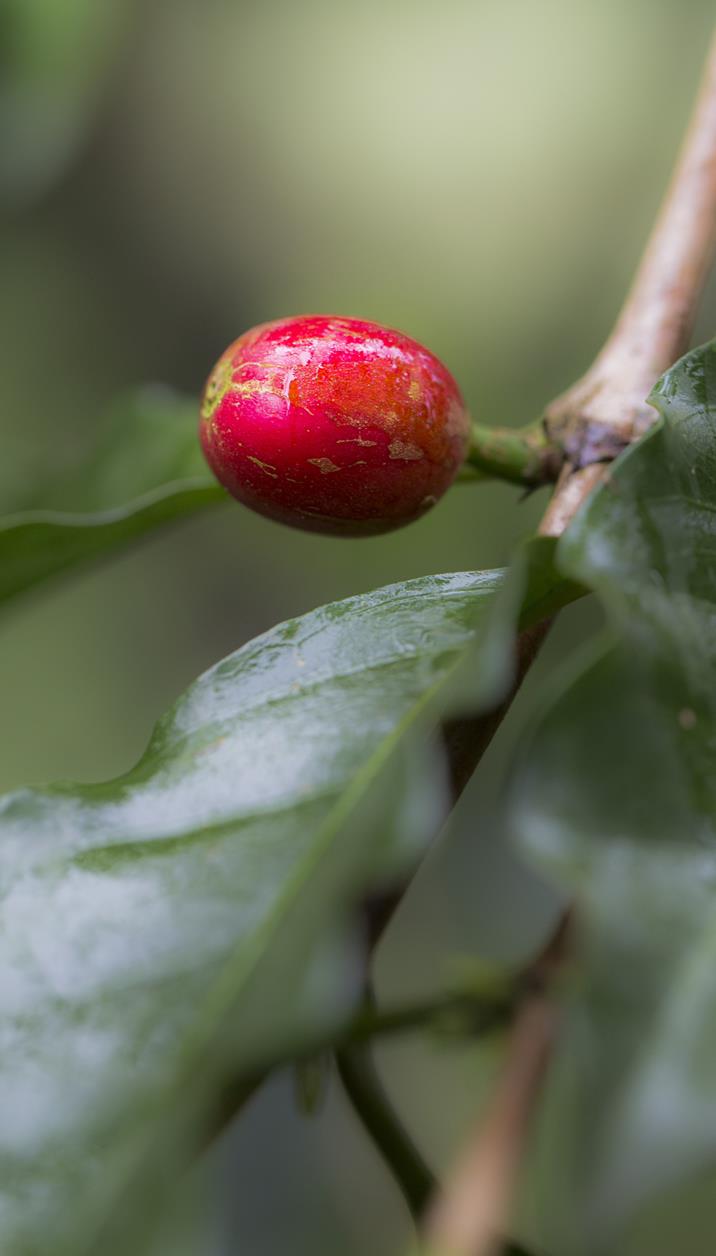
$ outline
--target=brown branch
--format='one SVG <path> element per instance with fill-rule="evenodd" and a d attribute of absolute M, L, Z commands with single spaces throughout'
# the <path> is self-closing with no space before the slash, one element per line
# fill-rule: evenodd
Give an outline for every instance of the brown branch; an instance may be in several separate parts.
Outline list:
<path fill-rule="evenodd" d="M 486 1256 L 499 1250 L 499 1234 L 509 1209 L 512 1181 L 516 1175 L 532 1109 L 547 1062 L 553 1031 L 553 1009 L 544 997 L 534 996 L 524 1004 L 514 1027 L 502 1076 L 488 1113 L 463 1151 L 444 1192 L 437 1200 L 428 1218 L 425 1230 L 428 1251 L 436 1256 Z"/>
<path fill-rule="evenodd" d="M 560 536 L 593 491 L 609 473 L 604 463 L 645 431 L 655 416 L 645 399 L 660 375 L 687 349 L 696 307 L 712 263 L 716 222 L 716 38 L 706 65 L 703 83 L 666 197 L 648 242 L 633 285 L 612 334 L 587 374 L 546 409 L 547 434 L 562 443 L 567 460 L 539 530 L 543 535 Z M 489 1256 L 497 1250 L 534 1107 L 548 1061 L 557 1012 L 545 988 L 528 996 L 517 1015 L 502 1076 L 486 1119 L 474 1134 L 430 1214 L 425 1232 L 433 1256 Z M 566 928 L 562 928 L 544 958 L 547 973 L 564 958 Z"/>
<path fill-rule="evenodd" d="M 541 535 L 559 537 L 594 490 L 607 478 L 608 468 L 605 463 L 593 463 L 577 470 L 568 462 L 565 466 L 539 526 L 538 530 Z"/>
<path fill-rule="evenodd" d="M 546 426 L 551 437 L 563 445 L 568 459 L 577 467 L 614 455 L 649 427 L 656 416 L 645 400 L 659 376 L 687 349 L 697 305 L 711 266 L 716 222 L 716 37 L 711 47 L 695 108 L 665 197 L 631 289 L 613 331 L 585 376 L 546 409 Z"/>
<path fill-rule="evenodd" d="M 500 1080 L 486 1116 L 468 1141 L 443 1193 L 436 1199 L 428 1216 L 425 1230 L 428 1252 L 437 1256 L 490 1256 L 499 1249 L 499 1235 L 509 1209 L 513 1181 L 517 1173 L 531 1115 L 548 1061 L 555 1026 L 556 1010 L 547 993 L 553 974 L 561 966 L 568 943 L 570 916 L 565 914 L 546 948 L 532 969 L 533 983 L 517 1014 Z"/>

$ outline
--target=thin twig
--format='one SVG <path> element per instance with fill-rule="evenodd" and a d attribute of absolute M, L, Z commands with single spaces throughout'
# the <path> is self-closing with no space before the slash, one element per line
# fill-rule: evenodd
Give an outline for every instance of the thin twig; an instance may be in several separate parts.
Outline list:
<path fill-rule="evenodd" d="M 410 1137 L 385 1090 L 375 1065 L 367 1038 L 429 1026 L 457 1020 L 463 1032 L 480 1035 L 504 1027 L 519 1007 L 520 1019 L 524 1014 L 524 994 L 528 990 L 530 1001 L 535 1000 L 547 977 L 546 959 L 542 956 L 501 991 L 488 996 L 479 996 L 474 992 L 443 996 L 392 1011 L 377 1011 L 371 989 L 367 987 L 365 1014 L 354 1021 L 350 1036 L 335 1051 L 336 1065 L 346 1094 L 358 1118 L 385 1162 L 404 1197 L 417 1226 L 422 1223 L 428 1204 L 435 1195 L 435 1182 L 432 1174 Z M 524 1250 L 510 1240 L 504 1240 L 505 1256 L 529 1256 Z"/>
<path fill-rule="evenodd" d="M 474 1035 L 491 1033 L 510 1022 L 528 981 L 526 977 L 520 976 L 493 993 L 471 989 L 451 991 L 423 999 L 385 1007 L 375 1007 L 372 1003 L 349 1022 L 339 1041 L 339 1045 L 360 1043 L 399 1036 L 417 1031 L 433 1031 L 446 1034 L 455 1033 Z"/>
<path fill-rule="evenodd" d="M 403 1125 L 385 1091 L 373 1060 L 369 1045 L 363 1043 L 344 1047 L 335 1052 L 337 1069 L 346 1094 L 366 1131 L 388 1167 L 405 1200 L 416 1223 L 419 1223 L 428 1201 L 434 1193 L 435 1182 L 432 1174 Z"/>
<path fill-rule="evenodd" d="M 469 991 L 457 992 L 392 1009 L 377 1009 L 371 983 L 367 979 L 363 1008 L 335 1048 L 335 1059 L 341 1082 L 357 1116 L 385 1162 L 407 1203 L 415 1222 L 419 1223 L 436 1186 L 433 1176 L 403 1125 L 384 1088 L 373 1059 L 370 1042 L 374 1037 L 427 1028 L 458 1019 L 463 1027 L 473 1033 L 488 1033 L 506 1024 L 513 1014 L 521 991 L 526 987 L 527 975 L 522 975 L 490 995 Z"/>
<path fill-rule="evenodd" d="M 533 966 L 530 991 L 521 1004 L 514 1022 L 502 1073 L 487 1114 L 469 1139 L 443 1191 L 437 1196 L 429 1213 L 424 1232 L 428 1256 L 491 1256 L 501 1248 L 500 1234 L 503 1230 L 531 1116 L 548 1060 L 555 1027 L 556 1008 L 548 993 L 554 974 L 561 967 L 569 941 L 571 914 L 565 913 L 545 948 Z"/>
<path fill-rule="evenodd" d="M 369 1049 L 364 1044 L 336 1051 L 336 1064 L 345 1092 L 364 1128 L 387 1165 L 407 1204 L 416 1225 L 420 1225 L 430 1200 L 435 1196 L 435 1179 L 401 1122 L 382 1084 Z M 523 1248 L 510 1240 L 502 1240 L 504 1256 L 530 1256 Z"/>
<path fill-rule="evenodd" d="M 516 1173 L 531 1113 L 547 1061 L 553 1030 L 553 1010 L 545 998 L 536 996 L 524 1004 L 514 1028 L 502 1078 L 485 1119 L 464 1150 L 444 1192 L 436 1201 L 425 1229 L 428 1250 L 442 1256 L 472 1256 L 497 1250 L 498 1236 L 509 1208 L 512 1182 Z"/>

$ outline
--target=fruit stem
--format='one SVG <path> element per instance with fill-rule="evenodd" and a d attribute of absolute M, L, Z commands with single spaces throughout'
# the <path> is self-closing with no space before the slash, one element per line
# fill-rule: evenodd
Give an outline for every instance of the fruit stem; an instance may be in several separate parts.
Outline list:
<path fill-rule="evenodd" d="M 560 449 L 550 441 L 540 420 L 521 428 L 493 428 L 472 422 L 470 445 L 461 479 L 490 478 L 500 479 L 527 487 L 534 487 L 557 480 L 563 459 Z"/>

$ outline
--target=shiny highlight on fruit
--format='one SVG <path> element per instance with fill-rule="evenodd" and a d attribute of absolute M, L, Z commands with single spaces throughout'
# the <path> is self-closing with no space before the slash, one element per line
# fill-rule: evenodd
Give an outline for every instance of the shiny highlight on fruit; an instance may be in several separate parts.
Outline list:
<path fill-rule="evenodd" d="M 300 529 L 347 536 L 370 535 L 388 531 L 418 519 L 440 498 L 452 482 L 467 453 L 471 424 L 454 377 L 432 353 L 406 335 L 370 322 L 348 318 L 312 315 L 284 319 L 254 327 L 236 340 L 219 359 L 206 385 L 201 407 L 200 438 L 205 455 L 219 482 L 237 499 L 263 515 Z"/>

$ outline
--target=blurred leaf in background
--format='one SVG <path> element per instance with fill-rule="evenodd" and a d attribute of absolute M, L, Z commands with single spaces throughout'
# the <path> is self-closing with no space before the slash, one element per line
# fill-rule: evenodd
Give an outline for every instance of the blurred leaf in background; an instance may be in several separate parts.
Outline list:
<path fill-rule="evenodd" d="M 16 483 L 17 509 L 0 518 L 0 603 L 17 595 L 53 575 L 66 573 L 94 558 L 105 558 L 165 524 L 223 502 L 226 496 L 210 472 L 202 456 L 196 434 L 196 397 L 187 399 L 169 389 L 155 386 L 137 390 L 114 402 L 111 419 L 101 441 L 72 472 Z"/>
<path fill-rule="evenodd" d="M 109 78 L 133 6 L 125 0 L 0 0 L 0 204 L 24 206 L 50 189 L 53 181 L 63 175 L 89 135 L 99 106 L 107 92 Z"/>

